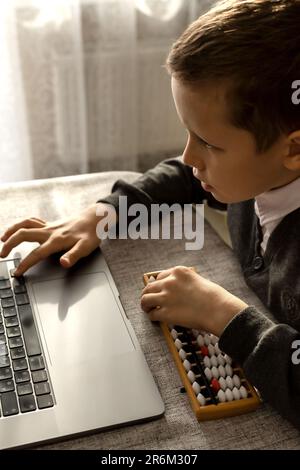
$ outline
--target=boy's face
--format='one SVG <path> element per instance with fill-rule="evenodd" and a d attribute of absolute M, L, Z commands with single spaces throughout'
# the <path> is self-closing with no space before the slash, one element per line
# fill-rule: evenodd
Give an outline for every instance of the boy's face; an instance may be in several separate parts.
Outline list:
<path fill-rule="evenodd" d="M 172 77 L 172 91 L 178 115 L 183 124 L 188 129 L 188 139 L 183 156 L 184 163 L 192 167 L 196 178 L 213 187 L 208 189 L 204 184 L 204 189 L 210 191 L 217 200 L 226 203 L 232 203 L 250 199 L 264 192 L 287 184 L 295 179 L 298 175 L 284 166 L 284 157 L 289 153 L 289 147 L 286 139 L 282 137 L 266 152 L 261 154 L 256 153 L 254 138 L 250 132 L 236 128 L 230 124 L 226 118 L 226 103 L 224 97 L 224 87 L 204 85 L 195 89 L 186 85 Z M 205 144 L 202 140 L 210 145 Z"/>

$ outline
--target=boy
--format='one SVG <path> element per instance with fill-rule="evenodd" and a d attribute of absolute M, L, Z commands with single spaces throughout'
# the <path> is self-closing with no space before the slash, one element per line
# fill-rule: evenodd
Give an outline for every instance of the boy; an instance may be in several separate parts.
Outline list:
<path fill-rule="evenodd" d="M 162 272 L 157 280 L 144 288 L 141 304 L 151 319 L 210 331 L 218 336 L 221 349 L 240 363 L 250 381 L 258 388 L 263 398 L 274 406 L 281 414 L 300 427 L 300 367 L 292 358 L 294 341 L 300 339 L 300 267 L 299 262 L 300 202 L 300 108 L 292 97 L 295 80 L 300 80 L 300 2 L 293 0 L 224 0 L 190 25 L 174 45 L 167 60 L 174 100 L 179 117 L 188 131 L 188 140 L 182 159 L 166 160 L 142 176 L 132 186 L 121 180 L 114 185 L 112 194 L 96 204 L 110 212 L 108 203 L 117 208 L 120 194 L 128 196 L 128 204 L 140 202 L 150 207 L 151 203 L 196 203 L 207 199 L 211 205 L 228 209 L 228 224 L 232 243 L 246 281 L 274 316 L 273 321 L 221 287 L 184 267 L 177 267 Z M 95 213 L 96 205 L 91 205 L 79 218 L 49 224 L 36 218 L 20 222 L 7 230 L 1 239 L 4 243 L 0 256 L 7 256 L 13 247 L 24 241 L 38 241 L 41 245 L 20 264 L 17 274 L 21 274 L 38 261 L 56 251 L 68 251 L 61 259 L 61 265 L 68 268 L 99 245 L 95 227 L 100 220 Z"/>

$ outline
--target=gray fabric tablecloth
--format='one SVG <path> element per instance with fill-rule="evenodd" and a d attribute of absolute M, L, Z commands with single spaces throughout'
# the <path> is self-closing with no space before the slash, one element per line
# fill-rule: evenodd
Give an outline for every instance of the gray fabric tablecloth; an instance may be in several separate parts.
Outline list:
<path fill-rule="evenodd" d="M 262 404 L 258 410 L 241 416 L 199 423 L 192 412 L 186 395 L 180 393 L 181 382 L 163 335 L 158 325 L 150 322 L 145 313 L 140 309 L 140 294 L 143 287 L 142 276 L 144 272 L 179 265 L 195 266 L 202 275 L 221 285 L 250 304 L 266 311 L 256 296 L 246 285 L 243 279 L 237 262 L 232 252 L 211 228 L 207 223 L 205 229 L 205 241 L 203 249 L 199 251 L 186 251 L 183 240 L 111 240 L 103 243 L 102 248 L 121 295 L 123 304 L 134 328 L 165 404 L 166 410 L 165 415 L 158 420 L 45 445 L 38 448 L 57 449 L 191 449 L 300 449 L 300 436 L 298 431 L 267 404 Z M 132 182 L 139 174 L 130 172 L 109 172 L 1 185 L 0 190 L 1 233 L 18 219 L 35 216 L 51 221 L 78 213 L 90 204 L 109 193 L 113 182 L 120 177 Z"/>

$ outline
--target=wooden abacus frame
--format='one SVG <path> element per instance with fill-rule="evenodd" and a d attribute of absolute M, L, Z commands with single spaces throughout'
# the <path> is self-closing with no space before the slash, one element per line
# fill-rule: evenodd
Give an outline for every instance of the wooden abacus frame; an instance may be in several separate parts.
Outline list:
<path fill-rule="evenodd" d="M 237 372 L 243 384 L 250 395 L 246 398 L 215 404 L 210 404 L 201 406 L 197 399 L 191 384 L 187 376 L 187 372 L 183 366 L 182 361 L 179 355 L 173 339 L 170 333 L 168 325 L 164 322 L 160 322 L 161 328 L 167 342 L 170 351 L 173 357 L 183 384 L 190 400 L 191 406 L 199 421 L 218 419 L 243 414 L 257 409 L 261 402 L 261 400 L 253 387 L 246 378 L 242 368 L 235 364 L 232 368 Z M 143 280 L 145 287 L 148 283 L 151 276 L 155 277 L 162 271 L 154 271 L 143 274 Z M 193 271 L 197 271 L 192 266 Z"/>

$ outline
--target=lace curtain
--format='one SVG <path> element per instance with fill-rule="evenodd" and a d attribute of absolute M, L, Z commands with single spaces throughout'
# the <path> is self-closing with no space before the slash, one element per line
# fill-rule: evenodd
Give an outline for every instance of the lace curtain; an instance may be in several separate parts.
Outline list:
<path fill-rule="evenodd" d="M 192 20 L 211 6 L 213 0 L 50 0 L 12 0 L 0 3 L 0 140 L 1 164 L 0 181 L 5 182 L 118 169 L 141 170 L 148 168 L 163 158 L 180 153 L 185 142 L 185 133 L 178 120 L 171 95 L 169 78 L 162 65 L 171 44 Z"/>

